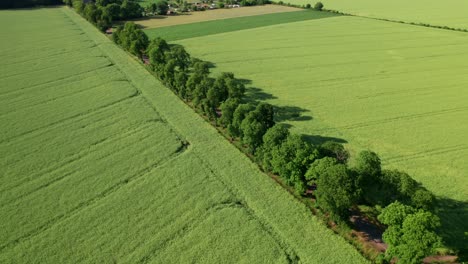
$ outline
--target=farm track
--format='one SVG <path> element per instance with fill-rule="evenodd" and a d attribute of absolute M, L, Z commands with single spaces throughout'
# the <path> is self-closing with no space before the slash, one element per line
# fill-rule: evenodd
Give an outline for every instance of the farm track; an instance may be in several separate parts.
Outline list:
<path fill-rule="evenodd" d="M 346 130 L 359 129 L 365 127 L 380 125 L 386 123 L 390 123 L 398 121 L 415 119 L 428 117 L 447 114 L 459 112 L 463 112 L 468 110 L 468 107 L 457 107 L 455 108 L 447 109 L 427 112 L 408 115 L 405 115 L 376 120 L 371 121 L 352 124 L 344 126 L 338 126 L 333 129 Z M 319 133 L 327 131 L 325 130 L 318 130 Z"/>
<path fill-rule="evenodd" d="M 112 107 L 112 106 L 120 103 L 139 95 L 138 91 L 135 90 L 134 92 L 126 97 L 115 100 L 111 102 L 105 104 L 96 108 L 94 108 L 75 114 L 65 118 L 60 119 L 56 121 L 54 121 L 46 125 L 42 126 L 16 134 L 16 135 L 4 138 L 5 139 L 0 140 L 0 144 L 18 138 L 23 137 L 27 135 L 46 128 L 50 126 L 58 125 L 59 124 L 67 120 L 74 119 L 75 119 L 93 112 L 103 108 Z"/>
<path fill-rule="evenodd" d="M 92 48 L 96 46 L 91 41 L 92 45 L 83 48 L 83 45 L 78 45 L 76 46 L 80 48 L 73 47 L 73 49 L 69 50 L 61 50 L 61 51 L 44 56 L 41 54 L 37 57 L 31 56 L 31 54 L 28 54 L 28 59 L 26 60 L 18 60 L 18 56 L 14 57 L 14 59 L 12 62 L 8 62 L 10 66 L 15 66 L 19 64 L 25 64 L 25 66 L 30 66 L 31 61 L 32 62 L 41 62 L 45 59 L 53 59 L 57 58 L 63 61 L 63 56 L 64 56 L 77 53 L 77 55 L 78 55 L 84 51 L 88 50 L 92 50 Z M 70 46 L 66 47 L 70 49 Z M 16 68 L 15 70 L 12 71 L 16 71 Z"/>
<path fill-rule="evenodd" d="M 121 80 L 116 80 L 108 76 L 104 76 L 108 78 L 104 78 L 100 75 L 103 74 L 100 69 L 93 72 L 98 75 L 97 79 L 94 74 L 89 76 L 84 76 L 73 81 L 64 82 L 63 84 L 59 84 L 52 87 L 47 87 L 47 86 L 42 89 L 38 89 L 31 91 L 27 94 L 25 94 L 22 92 L 12 93 L 0 96 L 0 116 L 10 111 L 10 109 L 13 108 L 17 111 L 22 105 L 26 106 L 26 107 L 30 105 L 48 101 L 52 98 L 57 98 L 65 96 L 70 94 L 72 89 L 76 89 L 81 90 L 86 89 L 89 87 L 80 88 L 80 81 L 92 81 L 94 85 L 88 88 L 95 88 L 110 82 L 118 82 Z M 54 96 L 49 96 L 45 98 L 41 98 L 40 94 L 41 95 L 45 93 L 50 93 Z M 110 68 L 108 67 L 102 69 L 108 70 Z"/>
<path fill-rule="evenodd" d="M 83 55 L 80 59 L 80 63 L 79 64 L 69 65 L 68 64 L 65 68 L 63 64 L 64 63 L 55 65 L 43 67 L 39 69 L 34 69 L 30 72 L 26 71 L 22 71 L 21 73 L 17 73 L 12 75 L 1 77 L 6 81 L 10 81 L 7 79 L 12 79 L 16 77 L 24 77 L 24 75 L 29 75 L 33 73 L 37 74 L 43 72 L 49 72 L 54 69 L 68 69 L 67 67 L 79 67 L 81 65 L 90 65 L 91 60 L 95 63 L 96 58 L 100 58 L 97 56 L 92 56 L 88 57 Z M 104 62 L 100 62 L 105 65 L 109 65 L 109 62 L 105 61 Z"/>
<path fill-rule="evenodd" d="M 34 108 L 40 105 L 58 101 L 62 99 L 66 99 L 70 97 L 76 96 L 80 96 L 80 94 L 85 93 L 96 90 L 102 88 L 106 86 L 112 85 L 112 82 L 106 82 L 108 83 L 104 83 L 92 86 L 86 87 L 80 88 L 82 89 L 77 89 L 72 92 L 68 94 L 64 94 L 60 96 L 52 97 L 54 98 L 43 99 L 43 101 L 36 102 L 27 104 L 26 105 L 17 107 L 13 106 L 15 110 L 13 111 L 9 111 L 5 113 L 0 113 L 0 118 L 4 117 L 2 116 L 15 115 L 17 112 L 27 110 L 31 108 Z"/>
<path fill-rule="evenodd" d="M 197 156 L 199 159 L 201 164 L 206 167 L 208 171 L 210 171 L 212 176 L 223 185 L 227 191 L 228 189 L 232 196 L 238 199 L 234 204 L 238 204 L 247 212 L 249 216 L 259 222 L 264 231 L 272 238 L 283 251 L 287 258 L 289 263 L 299 263 L 300 259 L 298 255 L 293 251 L 291 246 L 286 243 L 272 226 L 262 218 L 258 216 L 256 212 L 251 208 L 249 206 L 247 202 L 242 200 L 239 195 L 240 191 L 233 186 L 235 185 L 230 185 L 224 180 L 218 176 L 209 162 L 202 159 Z"/>
<path fill-rule="evenodd" d="M 142 125 L 130 128 L 128 128 L 120 134 L 114 135 L 108 138 L 102 139 L 88 146 L 84 149 L 68 157 L 64 157 L 59 163 L 55 163 L 51 166 L 46 168 L 31 175 L 26 178 L 20 178 L 21 181 L 15 182 L 15 185 L 5 185 L 2 191 L 4 196 L 9 198 L 9 200 L 1 200 L 0 203 L 2 204 L 1 208 L 13 202 L 15 202 L 37 191 L 76 173 L 80 172 L 79 168 L 74 170 L 75 163 L 79 163 L 87 157 L 97 152 L 101 153 L 108 148 L 113 150 L 106 155 L 93 160 L 98 161 L 105 158 L 109 158 L 118 153 L 126 150 L 127 147 L 123 146 L 116 149 L 114 143 L 131 136 L 136 136 L 141 133 L 146 132 L 144 129 L 151 128 L 151 122 L 147 122 L 146 125 Z M 71 170 L 63 175 L 56 177 L 48 178 L 47 182 L 41 178 L 62 170 L 66 170 L 69 166 Z M 35 187 L 27 192 L 23 190 L 17 190 L 26 184 Z M 141 141 L 150 137 L 146 135 L 135 140 Z"/>
<path fill-rule="evenodd" d="M 103 65 L 100 65 L 95 68 L 85 70 L 87 71 L 78 72 L 72 75 L 66 76 L 62 76 L 56 79 L 52 80 L 48 80 L 44 82 L 40 83 L 37 83 L 29 86 L 21 87 L 15 90 L 8 90 L 10 91 L 0 93 L 0 96 L 6 95 L 12 93 L 25 90 L 33 89 L 43 85 L 49 85 L 54 83 L 63 81 L 71 78 L 75 78 L 80 75 L 83 74 L 92 73 L 97 70 L 109 67 L 111 67 L 114 65 L 111 63 L 107 63 Z"/>
<path fill-rule="evenodd" d="M 407 155 L 401 155 L 392 157 L 388 157 L 384 160 L 383 164 L 392 164 L 402 162 L 404 162 L 408 160 L 412 160 L 422 158 L 426 158 L 431 157 L 438 156 L 450 153 L 463 151 L 468 149 L 468 145 L 456 145 L 458 146 L 453 146 L 441 148 L 425 150 L 420 152 Z"/>

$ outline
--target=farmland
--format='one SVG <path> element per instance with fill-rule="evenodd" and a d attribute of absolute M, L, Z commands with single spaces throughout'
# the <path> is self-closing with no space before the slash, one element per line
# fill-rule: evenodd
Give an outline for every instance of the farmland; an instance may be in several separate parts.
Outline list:
<path fill-rule="evenodd" d="M 0 11 L 0 22 L 11 26 L 0 29 L 0 35 L 10 41 L 0 43 L 0 55 L 3 65 L 0 71 L 0 121 L 2 125 L 0 136 L 0 208 L 0 263 L 67 263 L 88 262 L 99 263 L 122 262 L 180 263 L 192 261 L 214 263 L 244 262 L 287 263 L 298 261 L 309 263 L 362 263 L 366 262 L 355 249 L 314 218 L 307 208 L 265 175 L 241 153 L 145 70 L 142 65 L 112 43 L 89 23 L 67 8 Z"/>
<path fill-rule="evenodd" d="M 301 11 L 301 9 L 291 7 L 274 5 L 266 5 L 262 6 L 258 6 L 224 9 L 217 9 L 187 13 L 183 13 L 179 15 L 171 16 L 158 16 L 137 20 L 135 22 L 145 28 L 155 28 L 186 24 L 199 22 L 233 18 L 263 15 L 269 14 Z"/>
<path fill-rule="evenodd" d="M 322 2 L 327 9 L 336 10 L 355 15 L 363 16 L 382 19 L 389 19 L 399 21 L 419 23 L 424 23 L 439 26 L 446 26 L 456 28 L 468 29 L 468 18 L 465 11 L 468 10 L 468 2 L 463 0 L 446 0 L 442 2 L 438 1 L 412 0 L 414 1 L 396 0 L 391 1 L 381 0 L 356 0 L 352 1 L 338 0 L 323 0 Z M 315 3 L 308 0 L 290 0 L 285 2 L 300 5 L 311 4 Z"/>
<path fill-rule="evenodd" d="M 176 25 L 157 28 L 151 28 L 143 30 L 150 37 L 154 37 L 158 36 L 170 41 L 203 36 L 223 33 L 228 32 L 267 26 L 301 21 L 331 17 L 336 16 L 335 14 L 306 10 L 307 11 L 287 12 L 271 14 L 234 18 L 186 24 Z"/>
<path fill-rule="evenodd" d="M 233 71 L 241 78 L 251 80 L 250 97 L 265 100 L 282 108 L 294 131 L 308 135 L 315 142 L 331 139 L 346 143 L 354 154 L 363 149 L 371 149 L 379 152 L 386 167 L 405 170 L 438 196 L 464 203 L 453 207 L 442 206 L 444 210 L 443 219 L 447 240 L 459 247 L 466 247 L 466 222 L 468 217 L 467 166 L 468 148 L 465 137 L 468 132 L 468 125 L 462 121 L 468 119 L 466 65 L 468 44 L 466 33 L 455 32 L 353 17 L 345 16 L 284 24 L 188 39 L 175 42 L 185 46 L 192 55 L 216 63 L 216 71 Z"/>

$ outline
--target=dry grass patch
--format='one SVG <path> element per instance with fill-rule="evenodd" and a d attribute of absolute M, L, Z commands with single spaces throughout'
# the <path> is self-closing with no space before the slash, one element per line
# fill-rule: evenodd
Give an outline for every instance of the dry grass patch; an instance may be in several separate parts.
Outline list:
<path fill-rule="evenodd" d="M 302 9 L 284 6 L 272 5 L 265 5 L 263 6 L 244 7 L 227 9 L 219 9 L 196 12 L 192 12 L 185 15 L 167 16 L 156 16 L 150 19 L 146 18 L 142 20 L 134 21 L 138 24 L 145 28 L 155 28 L 185 24 L 207 21 L 240 17 L 261 15 L 266 14 L 300 11 Z"/>

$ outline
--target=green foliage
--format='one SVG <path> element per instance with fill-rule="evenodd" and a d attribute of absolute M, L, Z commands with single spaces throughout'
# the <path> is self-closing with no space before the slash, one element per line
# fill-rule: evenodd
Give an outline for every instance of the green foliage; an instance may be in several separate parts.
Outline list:
<path fill-rule="evenodd" d="M 277 124 L 267 130 L 263 137 L 263 144 L 256 153 L 256 157 L 261 163 L 264 168 L 269 171 L 272 171 L 273 168 L 271 163 L 273 156 L 273 151 L 278 151 L 278 149 L 282 144 L 290 135 L 289 131 L 285 125 L 281 124 Z"/>
<path fill-rule="evenodd" d="M 421 263 L 422 259 L 432 253 L 435 248 L 440 245 L 441 241 L 440 237 L 435 233 L 435 229 L 440 226 L 440 221 L 438 217 L 427 211 L 421 210 L 417 210 L 409 206 L 404 205 L 398 202 L 395 202 L 384 208 L 378 218 L 384 224 L 388 226 L 387 230 L 383 233 L 383 239 L 389 246 L 386 254 L 389 258 L 393 257 L 397 257 L 400 263 Z"/>
<path fill-rule="evenodd" d="M 190 64 L 190 56 L 186 51 L 183 46 L 179 45 L 174 45 L 170 47 L 169 51 L 166 51 L 164 55 L 165 55 L 165 60 L 167 61 L 172 60 L 175 62 L 175 66 L 180 70 L 184 70 L 183 71 L 187 70 Z"/>
<path fill-rule="evenodd" d="M 222 115 L 219 121 L 223 127 L 227 127 L 233 122 L 234 114 L 234 113 L 236 109 L 239 105 L 241 101 L 237 98 L 230 98 L 226 100 L 226 101 L 222 103 L 220 107 L 221 109 Z"/>
<path fill-rule="evenodd" d="M 317 189 L 316 191 L 317 201 L 320 207 L 331 213 L 332 217 L 335 218 L 345 219 L 349 214 L 349 208 L 356 202 L 356 192 L 357 188 L 355 182 L 354 176 L 344 164 L 336 164 L 326 168 L 317 180 Z"/>
<path fill-rule="evenodd" d="M 137 56 L 141 56 L 147 48 L 149 44 L 148 38 L 144 32 L 136 27 L 138 26 L 132 22 L 126 22 L 123 28 L 119 27 L 114 34 L 114 42 L 122 46 L 124 49 Z"/>
<path fill-rule="evenodd" d="M 157 37 L 159 38 L 154 38 L 149 44 L 147 50 L 151 65 L 155 66 L 164 64 L 166 59 L 165 54 L 166 52 L 170 50 L 170 48 L 166 41 L 164 39 Z"/>
<path fill-rule="evenodd" d="M 21 8 L 49 5 L 58 5 L 62 3 L 62 1 L 60 0 L 2 0 L 0 3 L 0 9 Z M 70 5 L 70 3 L 68 0 L 67 2 L 63 1 L 63 3 Z"/>
<path fill-rule="evenodd" d="M 244 119 L 246 118 L 247 114 L 254 110 L 256 108 L 251 104 L 240 104 L 238 106 L 234 112 L 232 122 L 229 126 L 228 124 L 228 130 L 229 134 L 233 137 L 241 137 L 243 136 L 243 132 L 241 128 L 241 125 Z"/>
<path fill-rule="evenodd" d="M 305 180 L 304 176 L 311 163 L 317 158 L 319 154 L 317 149 L 313 145 L 302 139 L 300 135 L 291 134 L 282 143 L 278 148 L 273 148 L 271 152 L 272 157 L 270 163 L 271 163 L 272 171 L 279 174 L 289 184 L 295 186 L 305 186 Z"/>
<path fill-rule="evenodd" d="M 306 179 L 308 185 L 311 186 L 317 183 L 317 180 L 321 177 L 319 176 L 324 175 L 329 168 L 339 163 L 335 158 L 329 157 L 323 157 L 325 158 L 318 159 L 313 162 L 307 171 L 305 175 L 305 181 Z"/>
<path fill-rule="evenodd" d="M 255 110 L 248 113 L 242 121 L 240 127 L 241 132 L 242 130 L 242 139 L 243 143 L 249 146 L 251 153 L 254 153 L 256 149 L 262 145 L 263 141 L 263 136 L 269 128 L 275 124 L 273 120 L 274 114 L 273 106 L 269 104 L 265 103 L 260 103 Z"/>
<path fill-rule="evenodd" d="M 356 168 L 357 172 L 366 177 L 366 180 L 373 180 L 379 177 L 381 173 L 381 161 L 379 157 L 375 152 L 367 151 L 361 151 L 356 158 Z"/>
<path fill-rule="evenodd" d="M 348 151 L 346 150 L 342 144 L 332 141 L 328 141 L 320 145 L 320 151 L 322 155 L 335 158 L 337 160 L 342 163 L 347 163 L 348 160 L 350 155 Z"/>
<path fill-rule="evenodd" d="M 151 8 L 153 13 L 155 13 L 159 15 L 166 15 L 168 10 L 169 10 L 169 6 L 167 1 L 161 0 L 162 1 L 158 1 L 155 3 L 151 4 Z"/>
<path fill-rule="evenodd" d="M 318 11 L 322 11 L 324 6 L 322 2 L 318 2 L 314 5 L 314 9 Z"/>
<path fill-rule="evenodd" d="M 129 0 L 123 0 L 123 1 L 120 8 L 120 19 L 126 19 L 137 18 L 142 17 L 143 12 L 143 8 L 136 2 Z"/>

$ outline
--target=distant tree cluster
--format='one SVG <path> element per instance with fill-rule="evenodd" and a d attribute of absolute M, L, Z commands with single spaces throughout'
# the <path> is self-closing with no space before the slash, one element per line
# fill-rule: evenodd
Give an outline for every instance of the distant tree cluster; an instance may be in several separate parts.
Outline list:
<path fill-rule="evenodd" d="M 113 39 L 115 43 L 121 46 L 126 50 L 136 56 L 141 56 L 145 51 L 148 45 L 149 41 L 147 35 L 140 29 L 138 29 L 136 24 L 132 23 L 126 23 L 125 26 L 119 26 L 113 35 Z"/>
<path fill-rule="evenodd" d="M 333 219 L 341 221 L 349 219 L 350 209 L 360 204 L 384 208 L 378 219 L 388 227 L 384 234 L 384 239 L 388 244 L 387 258 L 397 257 L 401 263 L 415 263 L 431 252 L 440 242 L 440 238 L 433 232 L 439 224 L 438 219 L 429 211 L 433 208 L 434 196 L 406 173 L 395 170 L 382 170 L 380 157 L 372 151 L 363 151 L 358 154 L 353 165 L 348 164 L 350 154 L 342 144 L 330 141 L 317 145 L 312 144 L 301 136 L 290 132 L 286 126 L 275 123 L 275 107 L 266 103 L 254 103 L 246 101 L 244 84 L 231 73 L 222 73 L 216 78 L 210 77 L 210 64 L 197 58 L 192 58 L 182 46 L 169 44 L 161 38 L 155 38 L 149 42 L 145 34 L 132 23 L 128 22 L 123 27 L 119 27 L 114 35 L 114 41 L 128 51 L 137 56 L 142 57 L 147 55 L 150 69 L 161 81 L 182 99 L 187 102 L 216 124 L 222 126 L 233 140 L 238 140 L 265 171 L 278 175 L 300 195 L 304 195 L 308 189 L 314 190 L 318 206 Z M 397 213 L 401 215 L 397 219 L 393 219 Z M 416 243 L 422 238 L 426 242 Z"/>
<path fill-rule="evenodd" d="M 21 8 L 37 6 L 50 5 L 57 5 L 62 4 L 62 0 L 1 0 L 0 3 L 0 9 Z"/>
<path fill-rule="evenodd" d="M 143 9 L 137 2 L 129 0 L 97 0 L 94 2 L 92 1 L 85 3 L 81 0 L 62 0 L 67 5 L 72 6 L 76 11 L 102 31 L 104 31 L 112 26 L 112 22 L 118 20 L 122 20 L 141 17 L 143 14 Z"/>

